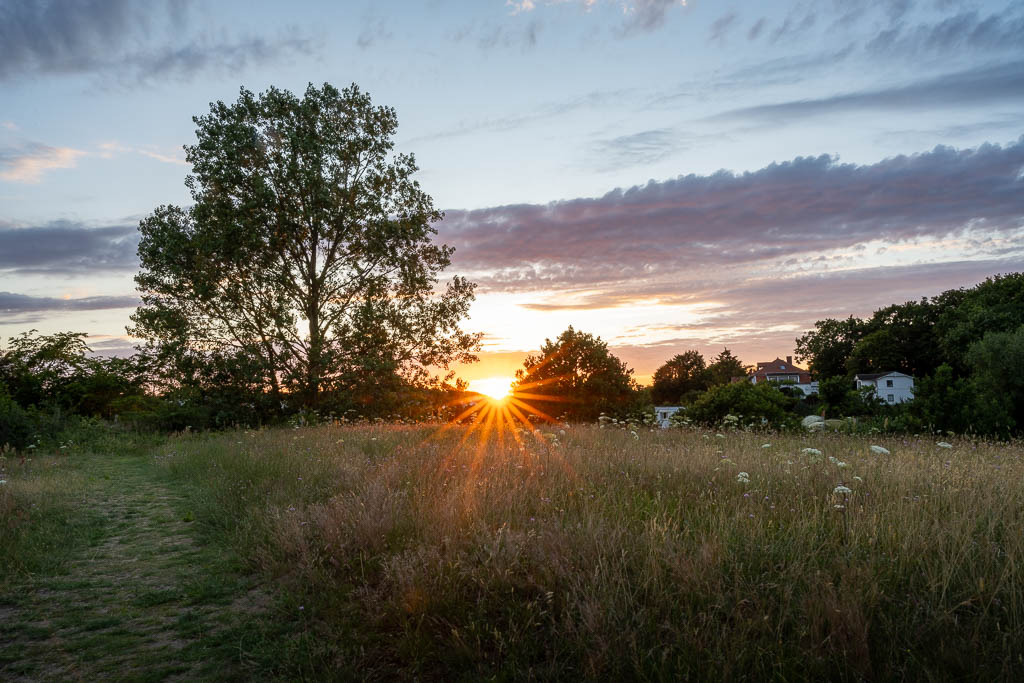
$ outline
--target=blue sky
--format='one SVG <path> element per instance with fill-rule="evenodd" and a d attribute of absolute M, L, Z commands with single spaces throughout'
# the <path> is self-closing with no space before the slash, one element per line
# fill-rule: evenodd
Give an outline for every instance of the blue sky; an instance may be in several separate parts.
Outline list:
<path fill-rule="evenodd" d="M 712 355 L 727 345 L 749 363 L 791 353 L 794 338 L 823 316 L 867 315 L 877 307 L 975 283 L 990 275 L 1024 268 L 1024 3 L 941 0 L 731 3 L 667 0 L 581 0 L 294 3 L 263 8 L 247 2 L 0 1 L 0 337 L 29 329 L 86 331 L 98 350 L 125 349 L 124 327 L 134 304 L 135 226 L 156 205 L 187 202 L 182 146 L 194 140 L 192 116 L 205 113 L 211 100 L 234 101 L 240 86 L 259 92 L 272 85 L 300 92 L 309 83 L 356 84 L 399 113 L 398 151 L 416 153 L 422 185 L 447 212 L 439 237 L 457 248 L 453 272 L 470 275 L 481 287 L 468 327 L 487 333 L 483 362 L 465 376 L 507 374 L 531 350 L 569 325 L 599 334 L 644 377 L 668 357 L 692 347 Z"/>

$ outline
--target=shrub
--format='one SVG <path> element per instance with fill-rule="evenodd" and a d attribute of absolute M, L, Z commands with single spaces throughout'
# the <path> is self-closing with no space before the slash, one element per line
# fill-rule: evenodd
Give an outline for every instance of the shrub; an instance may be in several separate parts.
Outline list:
<path fill-rule="evenodd" d="M 789 428 L 795 426 L 797 422 L 796 415 L 791 411 L 797 400 L 784 394 L 770 382 L 754 384 L 747 382 L 738 382 L 714 387 L 701 396 L 687 411 L 687 417 L 696 422 L 710 425 L 719 424 L 728 414 L 742 416 L 741 424 L 761 424 L 765 421 L 775 428 Z"/>

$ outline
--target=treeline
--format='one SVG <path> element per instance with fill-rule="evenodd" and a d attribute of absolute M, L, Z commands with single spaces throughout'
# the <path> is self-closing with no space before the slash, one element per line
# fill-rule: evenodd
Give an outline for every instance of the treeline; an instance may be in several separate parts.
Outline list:
<path fill-rule="evenodd" d="M 376 419 L 445 420 L 470 398 L 463 381 L 448 382 L 435 378 L 416 380 L 404 377 L 394 368 L 381 365 L 364 367 L 357 377 L 354 372 L 341 379 L 345 385 L 321 393 L 318 407 L 313 411 L 296 395 L 274 395 L 265 382 L 263 367 L 244 354 L 194 351 L 173 356 L 144 347 L 129 358 L 108 358 L 91 355 L 85 333 L 65 332 L 44 336 L 31 331 L 9 339 L 0 352 L 0 445 L 21 450 L 39 446 L 57 449 L 90 433 L 103 432 L 112 423 L 129 430 L 165 432 L 336 420 Z"/>
<path fill-rule="evenodd" d="M 854 374 L 898 371 L 915 377 L 914 400 L 887 411 L 890 425 L 913 432 L 926 429 L 1004 437 L 1019 434 L 1024 426 L 1024 375 L 1021 370 L 1024 359 L 1024 273 L 1013 273 L 989 278 L 972 288 L 947 290 L 937 296 L 878 309 L 870 318 L 825 319 L 816 323 L 815 328 L 796 340 L 796 358 L 807 361 L 811 372 L 819 380 L 821 398 L 835 413 L 854 414 L 864 411 L 865 397 L 852 389 Z"/>

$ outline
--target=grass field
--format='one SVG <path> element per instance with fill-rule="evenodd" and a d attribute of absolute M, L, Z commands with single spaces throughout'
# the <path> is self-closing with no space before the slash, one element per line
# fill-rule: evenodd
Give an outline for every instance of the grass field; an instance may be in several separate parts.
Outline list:
<path fill-rule="evenodd" d="M 55 679 L 112 675 L 132 678 L 483 679 L 953 679 L 1010 680 L 1024 677 L 1024 449 L 1021 445 L 935 439 L 681 431 L 640 431 L 556 426 L 486 437 L 465 427 L 450 428 L 382 425 L 291 429 L 182 436 L 138 452 L 0 460 L 0 654 L 0 678 Z"/>

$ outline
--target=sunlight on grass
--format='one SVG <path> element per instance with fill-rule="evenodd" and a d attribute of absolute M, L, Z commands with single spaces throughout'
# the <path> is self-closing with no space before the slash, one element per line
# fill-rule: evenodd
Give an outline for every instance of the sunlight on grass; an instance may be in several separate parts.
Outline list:
<path fill-rule="evenodd" d="M 761 433 L 627 430 L 506 424 L 504 431 L 473 426 L 438 428 L 376 425 L 254 432 L 180 440 L 162 456 L 171 473 L 198 488 L 196 523 L 237 548 L 282 585 L 336 652 L 358 653 L 359 666 L 434 678 L 461 675 L 561 678 L 754 677 L 871 678 L 903 673 L 996 677 L 1017 665 L 1017 644 L 1024 642 L 1024 587 L 1019 577 L 1024 545 L 1018 530 L 1024 506 L 1021 446 L 958 441 L 948 448 L 930 439 L 863 439 L 837 435 L 772 435 L 769 449 Z"/>

